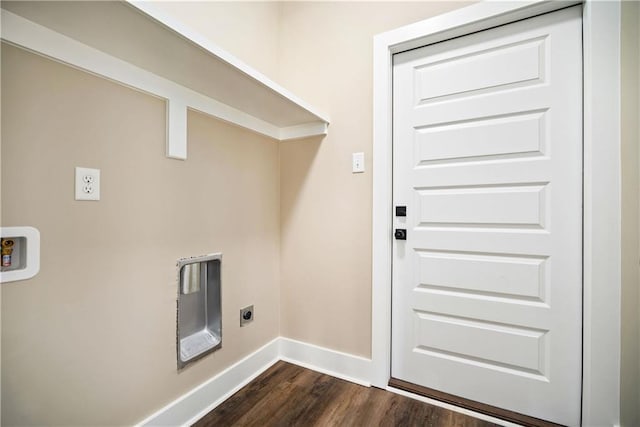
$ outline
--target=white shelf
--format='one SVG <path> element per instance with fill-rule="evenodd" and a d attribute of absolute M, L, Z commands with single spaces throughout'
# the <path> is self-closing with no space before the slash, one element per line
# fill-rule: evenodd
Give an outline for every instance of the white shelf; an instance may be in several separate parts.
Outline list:
<path fill-rule="evenodd" d="M 124 2 L 2 2 L 2 39 L 7 42 L 76 67 L 166 99 L 168 116 L 167 156 L 184 160 L 187 154 L 186 141 L 186 109 L 194 109 L 278 140 L 288 140 L 326 134 L 329 122 L 328 117 L 280 86 L 192 30 L 155 9 L 152 2 L 129 1 Z"/>

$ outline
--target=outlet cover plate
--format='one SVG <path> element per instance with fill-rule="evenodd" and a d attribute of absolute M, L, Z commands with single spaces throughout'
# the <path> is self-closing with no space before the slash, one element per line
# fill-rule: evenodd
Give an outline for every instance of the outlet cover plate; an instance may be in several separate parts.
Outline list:
<path fill-rule="evenodd" d="M 254 311 L 253 305 L 240 309 L 240 326 L 242 327 L 249 323 L 253 321 L 255 316 Z"/>
<path fill-rule="evenodd" d="M 96 169 L 80 167 L 75 167 L 75 200 L 88 200 L 95 201 L 100 200 L 100 170 Z"/>
<path fill-rule="evenodd" d="M 360 152 L 356 153 L 352 153 L 352 173 L 362 173 L 365 171 L 364 158 L 364 152 Z"/>

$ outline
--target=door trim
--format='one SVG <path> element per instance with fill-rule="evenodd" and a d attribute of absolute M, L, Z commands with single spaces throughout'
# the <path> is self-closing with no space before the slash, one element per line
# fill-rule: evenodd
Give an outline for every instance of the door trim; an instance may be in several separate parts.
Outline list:
<path fill-rule="evenodd" d="M 619 423 L 620 381 L 621 210 L 620 119 L 620 29 L 621 5 L 619 0 L 604 2 L 588 0 L 583 3 L 583 47 L 584 101 L 583 136 L 584 140 L 583 311 L 583 344 L 582 425 L 615 425 Z M 580 2 L 554 2 L 534 0 L 522 2 L 498 2 L 486 1 L 378 35 L 374 39 L 373 219 L 372 284 L 372 384 L 385 389 L 390 377 L 391 328 L 392 132 L 392 54 L 468 34 L 563 8 Z"/>

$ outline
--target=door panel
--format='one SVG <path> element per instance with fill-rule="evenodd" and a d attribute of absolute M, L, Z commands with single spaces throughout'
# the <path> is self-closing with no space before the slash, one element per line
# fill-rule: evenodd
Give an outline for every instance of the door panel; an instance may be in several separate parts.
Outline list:
<path fill-rule="evenodd" d="M 439 162 L 493 160 L 507 156 L 544 156 L 541 134 L 544 129 L 543 112 L 527 112 L 501 117 L 485 118 L 459 123 L 429 126 L 416 129 L 416 154 L 417 166 L 425 166 Z M 476 142 L 472 145 L 466 143 L 471 137 Z"/>
<path fill-rule="evenodd" d="M 432 251 L 418 251 L 417 284 L 419 289 L 438 289 L 442 291 L 476 294 L 482 294 L 527 300 L 544 301 L 544 279 L 545 258 L 513 256 L 482 255 L 471 253 L 452 253 Z"/>
<path fill-rule="evenodd" d="M 459 224 L 497 226 L 517 225 L 527 228 L 544 228 L 545 204 L 545 185 L 521 185 L 519 186 L 499 186 L 444 189 L 416 189 L 418 196 L 418 226 L 432 226 L 448 224 Z"/>
<path fill-rule="evenodd" d="M 463 55 L 447 58 L 439 61 L 435 60 L 426 62 L 415 68 L 417 86 L 415 91 L 419 102 L 429 101 L 439 97 L 457 95 L 469 96 L 470 92 L 512 85 L 525 82 L 540 81 L 544 74 L 544 57 L 543 52 L 544 42 L 539 39 L 521 41 L 510 45 L 504 45 Z M 519 64 L 515 68 L 512 64 Z M 468 72 L 473 69 L 473 73 Z"/>
<path fill-rule="evenodd" d="M 573 425 L 580 423 L 581 368 L 582 264 L 582 60 L 580 7 L 575 7 L 395 55 L 394 60 L 394 205 L 407 206 L 407 217 L 395 217 L 395 228 L 407 228 L 407 240 L 394 241 L 392 307 L 392 377 L 552 422 Z"/>
<path fill-rule="evenodd" d="M 481 364 L 485 367 L 499 369 L 500 367 L 516 372 L 528 372 L 543 376 L 545 369 L 544 351 L 540 351 L 544 344 L 544 339 L 547 331 L 536 329 L 502 325 L 498 323 L 475 320 L 454 316 L 448 316 L 426 312 L 416 312 L 416 329 L 414 344 L 418 352 L 449 358 L 456 358 L 463 363 L 474 364 Z M 490 346 L 482 344 L 490 341 Z M 511 351 L 503 351 L 507 347 Z"/>

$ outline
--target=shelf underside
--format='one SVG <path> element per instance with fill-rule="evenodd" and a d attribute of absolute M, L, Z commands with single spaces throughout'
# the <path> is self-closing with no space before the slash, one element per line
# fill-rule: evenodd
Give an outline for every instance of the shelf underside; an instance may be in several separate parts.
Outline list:
<path fill-rule="evenodd" d="M 154 12 L 150 3 L 98 2 L 31 2 L 2 2 L 2 37 L 5 41 L 68 64 L 167 99 L 169 116 L 168 153 L 169 157 L 186 158 L 186 139 L 181 141 L 187 108 L 191 108 L 279 140 L 287 140 L 327 134 L 328 118 L 286 90 L 197 34 L 166 17 Z"/>

